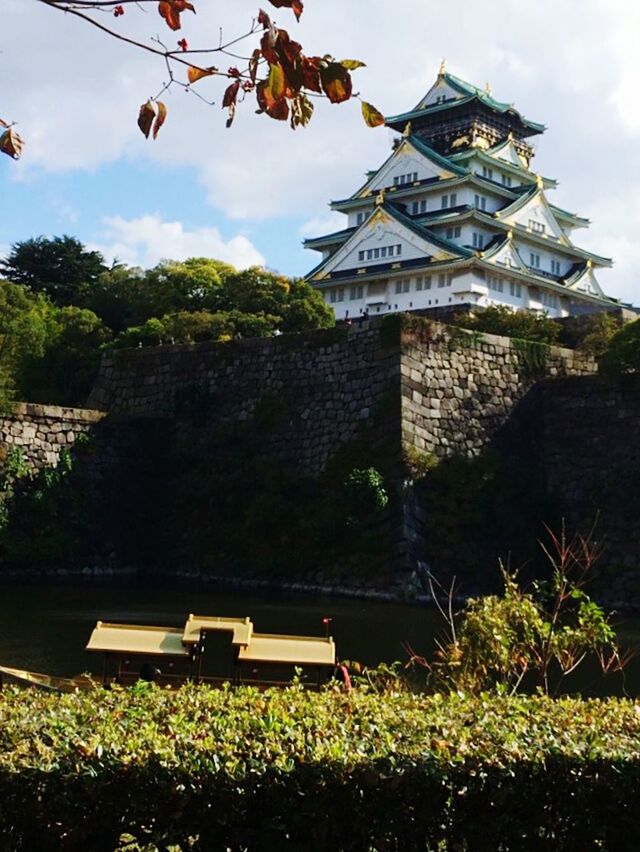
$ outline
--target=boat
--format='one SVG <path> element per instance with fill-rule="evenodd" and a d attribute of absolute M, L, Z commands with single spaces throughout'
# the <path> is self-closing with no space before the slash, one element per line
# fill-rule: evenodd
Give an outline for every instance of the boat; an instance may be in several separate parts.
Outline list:
<path fill-rule="evenodd" d="M 69 692 L 116 684 L 127 685 L 140 680 L 154 681 L 162 686 L 178 686 L 188 681 L 218 685 L 226 683 L 237 685 L 250 683 L 262 687 L 287 684 L 295 675 L 307 686 L 318 687 L 334 673 L 336 666 L 336 649 L 332 637 L 301 636 L 257 633 L 250 618 L 232 618 L 189 614 L 183 628 L 116 623 L 97 621 L 86 646 L 88 653 L 102 655 L 102 675 L 97 680 L 85 674 L 69 679 L 0 666 L 0 689 L 5 682 L 62 692 Z M 209 671 L 212 662 L 214 673 Z"/>

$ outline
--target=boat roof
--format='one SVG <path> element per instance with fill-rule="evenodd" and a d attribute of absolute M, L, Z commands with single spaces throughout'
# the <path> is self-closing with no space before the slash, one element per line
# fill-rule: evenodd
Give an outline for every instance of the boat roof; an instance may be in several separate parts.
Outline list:
<path fill-rule="evenodd" d="M 336 658 L 335 645 L 331 637 L 315 637 L 289 636 L 274 634 L 253 634 L 249 646 L 239 648 L 238 657 L 240 662 L 304 665 L 319 665 L 334 666 Z"/>
<path fill-rule="evenodd" d="M 125 624 L 109 623 L 98 621 L 86 646 L 86 650 L 90 652 L 115 653 L 184 658 L 189 657 L 189 649 L 183 645 L 183 630 L 164 627 L 144 626 Z"/>
<path fill-rule="evenodd" d="M 182 637 L 182 642 L 186 645 L 192 645 L 199 641 L 201 631 L 210 632 L 229 632 L 233 633 L 231 641 L 233 645 L 248 645 L 253 633 L 253 624 L 249 617 L 242 618 L 226 617 L 214 617 L 189 614 Z"/>

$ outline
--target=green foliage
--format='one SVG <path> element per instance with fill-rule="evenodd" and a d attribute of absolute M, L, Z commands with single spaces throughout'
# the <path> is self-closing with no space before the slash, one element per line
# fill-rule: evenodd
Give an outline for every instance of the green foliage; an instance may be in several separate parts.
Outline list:
<path fill-rule="evenodd" d="M 28 466 L 20 450 L 11 450 L 2 466 L 0 478 L 0 566 L 35 568 L 55 565 L 66 566 L 77 564 L 78 560 L 88 555 L 97 544 L 92 523 L 91 507 L 86 480 L 77 473 L 78 459 L 82 454 L 85 445 L 81 436 L 76 442 L 73 455 L 66 449 L 61 452 L 57 466 L 35 470 Z"/>
<path fill-rule="evenodd" d="M 116 849 L 168 850 L 295 850 L 352 852 L 394 850 L 561 852 L 637 849 L 640 843 L 635 807 L 640 791 L 638 748 L 640 717 L 633 702 L 486 696 L 419 696 L 398 690 L 308 693 L 299 687 L 261 692 L 251 688 L 213 690 L 189 686 L 174 692 L 147 686 L 62 696 L 8 689 L 0 694 L 0 829 L 6 849 L 111 852 Z"/>
<path fill-rule="evenodd" d="M 548 344 L 556 343 L 560 334 L 560 327 L 555 321 L 542 314 L 537 314 L 526 311 L 515 311 L 505 306 L 492 306 L 472 314 L 461 314 L 453 319 L 451 323 L 471 330 L 530 341 Z"/>
<path fill-rule="evenodd" d="M 418 341 L 422 343 L 426 343 L 433 340 L 435 327 L 433 321 L 427 318 L 408 313 L 394 313 L 383 317 L 379 326 L 382 345 L 390 348 L 398 345 L 402 342 Z"/>
<path fill-rule="evenodd" d="M 344 484 L 344 494 L 347 523 L 351 526 L 356 526 L 366 522 L 375 521 L 376 517 L 388 506 L 389 498 L 384 486 L 384 480 L 380 473 L 373 467 L 363 469 L 354 469 L 347 477 Z"/>
<path fill-rule="evenodd" d="M 75 238 L 65 235 L 51 239 L 41 236 L 14 244 L 5 260 L 0 262 L 0 271 L 13 283 L 25 286 L 33 292 L 46 294 L 58 306 L 77 304 L 105 270 L 104 258 L 97 252 L 89 251 Z"/>
<path fill-rule="evenodd" d="M 317 291 L 300 279 L 291 279 L 257 268 L 238 271 L 226 263 L 206 258 L 192 258 L 183 262 L 164 261 L 149 271 L 117 265 L 107 270 L 100 255 L 87 250 L 72 237 L 39 238 L 16 244 L 3 267 L 12 281 L 0 281 L 0 410 L 6 410 L 13 400 L 83 406 L 94 379 L 104 346 L 120 348 L 272 336 L 276 334 L 334 327 L 334 315 Z"/>
<path fill-rule="evenodd" d="M 504 591 L 502 596 L 492 595 L 468 600 L 458 619 L 446 614 L 450 635 L 447 643 L 440 643 L 436 661 L 429 667 L 437 683 L 451 689 L 477 693 L 494 688 L 514 692 L 534 679 L 545 693 L 556 692 L 565 677 L 574 672 L 588 657 L 596 657 L 604 673 L 621 671 L 625 664 L 617 645 L 615 633 L 606 614 L 584 591 L 596 555 L 590 541 L 578 536 L 569 541 L 563 532 L 559 538 L 550 533 L 551 545 L 541 545 L 551 564 L 552 572 L 549 580 L 535 582 L 530 591 L 524 591 L 515 574 L 503 569 Z"/>
<path fill-rule="evenodd" d="M 532 381 L 540 380 L 545 377 L 549 353 L 549 345 L 541 342 L 514 338 L 511 342 L 512 348 L 516 356 L 517 369 L 519 374 L 522 379 Z"/>
<path fill-rule="evenodd" d="M 609 313 L 603 312 L 594 313 L 564 318 L 560 324 L 561 329 L 558 343 L 563 346 L 580 350 L 598 358 L 604 354 L 608 348 L 613 337 L 621 326 L 621 319 Z"/>
<path fill-rule="evenodd" d="M 415 484 L 424 513 L 425 558 L 437 576 L 457 575 L 468 591 L 491 583 L 491 577 L 484 570 L 479 581 L 480 565 L 495 565 L 499 557 L 510 554 L 515 564 L 536 563 L 539 557 L 534 544 L 539 535 L 541 520 L 553 525 L 558 519 L 552 496 L 548 495 L 542 470 L 531 461 L 527 447 L 509 446 L 496 451 L 488 450 L 475 457 L 456 455 L 442 459 L 435 465 L 428 465 L 431 460 L 428 456 L 421 476 L 415 476 Z"/>
<path fill-rule="evenodd" d="M 438 458 L 434 453 L 424 452 L 417 449 L 413 444 L 403 446 L 403 459 L 406 466 L 413 479 L 417 480 L 421 479 L 438 466 Z"/>
<path fill-rule="evenodd" d="M 600 362 L 600 370 L 606 375 L 618 375 L 628 373 L 638 373 L 640 369 L 640 320 L 636 320 L 620 329 L 611 339 L 608 349 L 603 356 Z"/>

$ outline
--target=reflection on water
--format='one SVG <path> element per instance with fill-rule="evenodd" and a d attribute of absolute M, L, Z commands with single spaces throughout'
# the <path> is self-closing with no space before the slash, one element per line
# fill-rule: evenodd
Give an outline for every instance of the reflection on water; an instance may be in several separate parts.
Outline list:
<path fill-rule="evenodd" d="M 406 658 L 402 645 L 406 641 L 418 652 L 430 656 L 434 650 L 433 636 L 442 630 L 442 622 L 437 612 L 426 606 L 394 605 L 374 602 L 301 596 L 267 595 L 261 596 L 230 591 L 216 592 L 187 586 L 136 584 L 73 584 L 0 584 L 0 664 L 66 676 L 89 670 L 99 673 L 102 661 L 84 653 L 84 647 L 97 620 L 182 627 L 189 612 L 211 615 L 251 617 L 258 632 L 324 635 L 323 617 L 331 617 L 330 632 L 335 639 L 339 657 L 372 664 Z M 597 694 L 622 691 L 622 680 L 619 674 L 601 682 L 594 671 L 582 670 L 571 684 L 571 689 Z M 640 645 L 640 618 L 626 619 L 620 627 L 621 641 L 627 645 Z M 640 657 L 633 660 L 626 673 L 626 692 L 632 696 L 640 695 Z"/>

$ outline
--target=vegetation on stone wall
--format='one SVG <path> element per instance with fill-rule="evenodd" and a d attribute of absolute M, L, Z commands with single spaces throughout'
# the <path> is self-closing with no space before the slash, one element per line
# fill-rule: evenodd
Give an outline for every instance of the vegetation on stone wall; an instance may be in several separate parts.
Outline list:
<path fill-rule="evenodd" d="M 525 311 L 516 311 L 504 306 L 493 306 L 473 313 L 463 312 L 453 317 L 450 323 L 470 330 L 550 345 L 556 345 L 579 350 L 599 358 L 606 352 L 614 335 L 621 328 L 621 319 L 617 316 L 603 312 L 567 317 L 559 320 L 550 318 L 546 315 Z"/>
<path fill-rule="evenodd" d="M 73 450 L 62 449 L 57 466 L 34 470 L 26 462 L 19 448 L 11 449 L 0 466 L 0 571 L 5 567 L 34 569 L 52 567 L 79 566 L 99 550 L 94 512 L 97 508 L 93 503 L 91 483 L 82 474 L 79 460 L 85 451 L 86 443 L 79 437 Z"/>
<path fill-rule="evenodd" d="M 436 461 L 430 456 L 409 460 L 410 468 L 416 473 L 414 486 L 424 514 L 425 561 L 437 577 L 457 576 L 464 594 L 469 594 L 478 589 L 485 591 L 500 586 L 499 571 L 488 571 L 486 566 L 497 566 L 499 558 L 515 567 L 527 565 L 527 576 L 541 567 L 536 543 L 545 522 L 552 527 L 557 526 L 559 519 L 552 497 L 546 490 L 543 472 L 526 453 L 512 447 L 506 452 L 491 447 L 476 457 L 468 457 L 458 454 Z"/>

